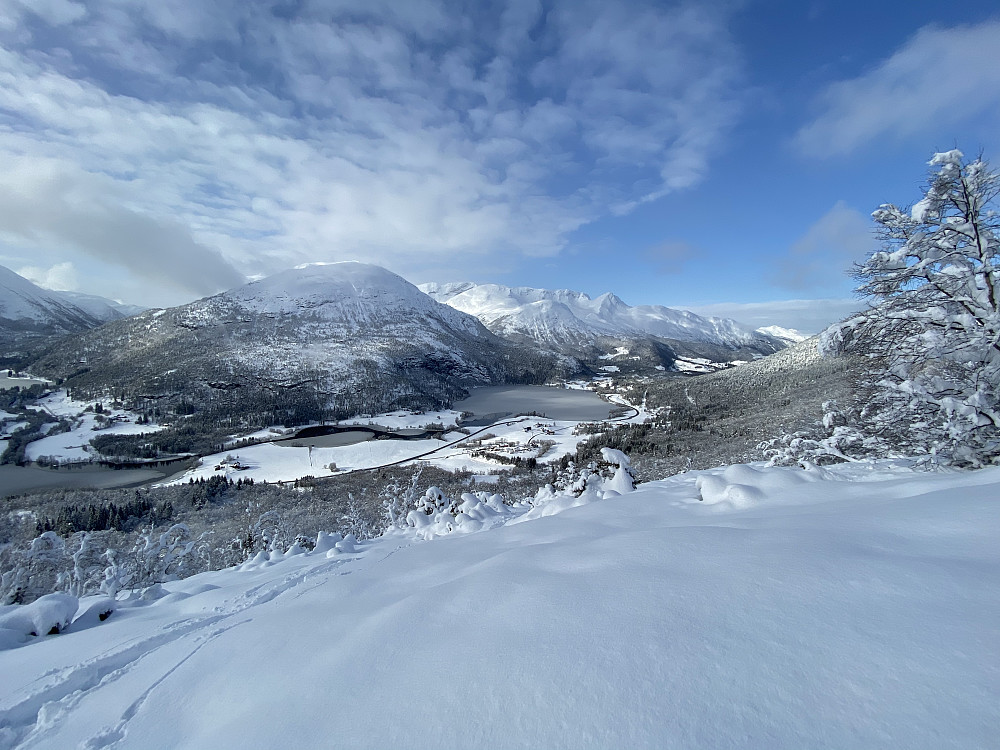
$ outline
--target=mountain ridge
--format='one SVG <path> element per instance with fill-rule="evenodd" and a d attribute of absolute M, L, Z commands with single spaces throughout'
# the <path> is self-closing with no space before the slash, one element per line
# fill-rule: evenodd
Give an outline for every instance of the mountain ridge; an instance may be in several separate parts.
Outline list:
<path fill-rule="evenodd" d="M 138 306 L 124 305 L 98 296 L 75 292 L 44 289 L 8 268 L 0 265 L 0 357 L 17 356 L 48 337 L 71 334 L 95 328 L 107 322 L 124 318 L 141 310 Z"/>
<path fill-rule="evenodd" d="M 56 343 L 31 366 L 38 374 L 66 378 L 66 385 L 92 394 L 108 388 L 134 399 L 144 397 L 174 405 L 189 404 L 207 413 L 267 414 L 267 423 L 334 418 L 406 407 L 423 408 L 440 406 L 465 394 L 469 386 L 544 380 L 551 369 L 578 367 L 565 359 L 519 350 L 488 331 L 476 318 L 435 301 L 404 279 L 383 268 L 362 263 L 306 264 L 185 305 L 147 312 Z"/>
<path fill-rule="evenodd" d="M 477 317 L 494 333 L 512 340 L 529 340 L 539 345 L 586 359 L 603 358 L 626 342 L 667 343 L 676 355 L 727 357 L 731 360 L 766 355 L 785 348 L 784 341 L 729 319 L 704 317 L 691 312 L 655 305 L 630 306 L 611 292 L 592 298 L 584 293 L 566 289 L 552 290 L 468 282 L 420 284 L 421 290 L 438 300 Z"/>

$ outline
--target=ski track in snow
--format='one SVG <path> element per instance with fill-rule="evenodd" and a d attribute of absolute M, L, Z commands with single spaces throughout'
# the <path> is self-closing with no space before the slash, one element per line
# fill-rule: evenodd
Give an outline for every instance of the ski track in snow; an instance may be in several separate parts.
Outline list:
<path fill-rule="evenodd" d="M 171 664 L 123 713 L 120 721 L 81 743 L 80 747 L 88 750 L 115 746 L 126 736 L 129 721 L 147 700 L 150 694 L 178 668 L 206 645 L 228 631 L 253 620 L 243 615 L 282 596 L 297 598 L 322 584 L 330 574 L 347 575 L 353 571 L 338 569 L 361 558 L 355 554 L 316 565 L 286 576 L 278 584 L 270 581 L 249 588 L 232 599 L 231 604 L 215 608 L 216 614 L 191 618 L 166 626 L 165 631 L 110 652 L 77 666 L 45 674 L 39 680 L 50 680 L 47 684 L 10 708 L 0 709 L 0 748 L 29 748 L 59 728 L 83 699 L 88 697 L 95 688 L 104 688 L 128 674 L 143 661 L 182 641 L 180 653 L 171 659 Z M 398 547 L 374 562 L 381 562 L 402 547 Z"/>
<path fill-rule="evenodd" d="M 128 748 L 382 747 L 882 747 L 989 748 L 995 721 L 995 582 L 998 470 L 935 475 L 879 463 L 808 471 L 740 465 L 680 475 L 619 494 L 610 483 L 575 496 L 539 492 L 534 509 L 511 513 L 496 530 L 421 543 L 405 532 L 385 536 L 349 552 L 278 554 L 171 584 L 166 596 L 144 605 L 123 604 L 112 620 L 0 653 L 8 683 L 0 703 L 0 750 Z"/>

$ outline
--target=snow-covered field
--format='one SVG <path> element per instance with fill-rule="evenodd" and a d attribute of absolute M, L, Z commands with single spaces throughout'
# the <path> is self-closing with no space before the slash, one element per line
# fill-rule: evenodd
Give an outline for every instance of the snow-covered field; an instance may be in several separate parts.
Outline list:
<path fill-rule="evenodd" d="M 28 444 L 24 453 L 29 460 L 34 460 L 41 456 L 49 456 L 65 462 L 87 461 L 95 457 L 89 442 L 95 437 L 104 434 L 138 434 L 159 431 L 162 427 L 152 424 L 140 425 L 133 422 L 138 415 L 121 410 L 112 410 L 100 415 L 93 413 L 94 402 L 82 402 L 69 398 L 65 390 L 60 390 L 40 400 L 37 405 L 55 416 L 69 418 L 74 425 L 70 431 L 44 437 Z M 92 411 L 85 411 L 89 406 Z M 94 429 L 100 425 L 100 430 Z"/>
<path fill-rule="evenodd" d="M 471 455 L 474 448 L 525 458 L 538 456 L 538 440 L 555 443 L 539 460 L 553 460 L 574 449 L 586 436 L 572 434 L 579 421 L 558 421 L 529 417 L 518 421 L 505 419 L 473 436 L 493 435 L 480 445 L 471 446 L 460 432 L 446 432 L 444 440 L 375 440 L 346 446 L 310 448 L 270 443 L 228 449 L 203 458 L 200 465 L 172 481 L 176 483 L 223 474 L 256 481 L 291 481 L 308 476 L 326 476 L 340 472 L 377 467 L 418 458 L 448 470 L 466 470 L 489 473 L 506 467 L 488 459 Z M 54 416 L 71 419 L 74 428 L 67 432 L 46 436 L 27 445 L 26 456 L 30 461 L 45 456 L 65 462 L 90 460 L 95 455 L 89 443 L 95 436 L 105 434 L 139 434 L 163 429 L 155 424 L 140 425 L 134 421 L 138 415 L 118 410 L 107 412 L 104 417 L 117 417 L 119 421 L 104 422 L 98 432 L 93 429 L 101 420 L 93 411 L 94 403 L 71 400 L 63 389 L 40 400 L 38 405 Z M 391 429 L 422 428 L 431 424 L 456 425 L 462 412 L 452 409 L 422 413 L 400 411 L 345 420 L 341 424 L 372 424 Z M 280 439 L 295 431 L 277 428 L 268 428 L 249 435 L 232 436 L 234 444 L 241 439 Z M 640 408 L 638 414 L 614 422 L 640 422 L 651 415 Z M 593 389 L 596 383 L 582 381 L 568 386 L 578 390 Z M 628 405 L 622 396 L 611 397 L 612 403 Z M 239 469 L 224 460 L 228 457 L 238 459 Z M 334 472 L 329 467 L 332 462 L 337 467 Z"/>
<path fill-rule="evenodd" d="M 478 438 L 457 432 L 444 433 L 444 439 L 406 440 L 380 439 L 345 446 L 327 447 L 294 447 L 288 444 L 268 443 L 223 452 L 203 458 L 198 466 L 171 481 L 176 484 L 217 475 L 271 482 L 288 481 L 307 476 L 319 477 L 360 469 L 367 469 L 410 460 L 421 460 L 450 471 L 492 472 L 506 467 L 488 459 L 471 455 L 476 448 L 512 456 L 534 457 L 538 455 L 537 441 L 543 439 L 555 443 L 540 460 L 553 460 L 574 449 L 587 436 L 572 434 L 577 422 L 557 422 L 536 417 L 512 418 L 479 430 L 479 437 L 493 435 L 480 445 L 470 443 Z M 421 426 L 418 421 L 411 417 L 390 426 Z M 235 469 L 224 461 L 228 456 L 237 459 L 242 469 Z M 382 416 L 370 421 L 383 426 Z M 335 472 L 328 469 L 331 463 L 336 464 Z"/>
<path fill-rule="evenodd" d="M 487 531 L 422 542 L 404 531 L 362 545 L 262 561 L 163 585 L 164 596 L 125 604 L 99 624 L 100 602 L 83 601 L 83 617 L 63 632 L 0 653 L 0 748 L 71 748 L 445 747 L 690 748 L 994 748 L 1000 723 L 1000 538 L 1000 470 L 930 474 L 861 464 L 815 471 L 744 466 L 680 475 L 620 496 L 591 489 L 587 505 L 564 495 Z"/>
<path fill-rule="evenodd" d="M 228 450 L 204 457 L 195 468 L 167 482 L 174 484 L 210 477 L 214 475 L 270 482 L 291 481 L 308 476 L 319 477 L 413 460 L 421 460 L 450 471 L 465 470 L 487 474 L 508 469 L 505 465 L 472 453 L 481 450 L 508 456 L 535 457 L 542 462 L 556 460 L 566 453 L 572 453 L 588 435 L 574 433 L 579 421 L 557 421 L 532 416 L 504 419 L 488 427 L 477 428 L 468 436 L 456 431 L 444 433 L 443 439 L 409 440 L 382 439 L 341 446 L 308 446 L 308 439 L 303 439 L 301 448 L 287 443 L 267 443 Z M 395 429 L 422 428 L 430 424 L 456 425 L 460 411 L 444 410 L 419 414 L 403 411 L 345 420 L 340 424 L 373 425 Z M 611 421 L 616 424 L 631 422 L 639 424 L 652 415 L 639 405 L 636 413 Z M 622 395 L 613 394 L 607 398 L 613 405 L 632 406 Z M 553 444 L 539 456 L 542 440 Z"/>

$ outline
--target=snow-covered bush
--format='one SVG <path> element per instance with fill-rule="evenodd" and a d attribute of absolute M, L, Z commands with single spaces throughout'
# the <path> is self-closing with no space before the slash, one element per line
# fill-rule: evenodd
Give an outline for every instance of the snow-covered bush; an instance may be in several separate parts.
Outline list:
<path fill-rule="evenodd" d="M 398 528 L 403 528 L 407 526 L 406 515 L 409 510 L 415 508 L 419 493 L 417 487 L 424 467 L 419 467 L 413 474 L 409 483 L 404 486 L 397 482 L 390 483 L 382 492 L 383 520 L 387 529 Z"/>
<path fill-rule="evenodd" d="M 54 635 L 63 631 L 72 621 L 79 607 L 78 597 L 63 593 L 52 593 L 39 598 L 29 604 L 0 606 L 0 650 L 16 647 L 37 636 Z"/>
<path fill-rule="evenodd" d="M 602 458 L 608 464 L 616 467 L 614 476 L 604 482 L 603 488 L 606 493 L 613 492 L 620 494 L 625 494 L 634 490 L 635 477 L 631 469 L 631 460 L 620 450 L 605 447 L 601 449 Z"/>
<path fill-rule="evenodd" d="M 104 536 L 81 531 L 65 539 L 51 531 L 47 531 L 35 538 L 25 547 L 5 549 L 4 571 L 0 577 L 0 603 L 7 604 L 30 602 L 46 594 L 59 591 L 80 597 L 98 591 L 105 567 L 102 558 L 104 547 L 94 538 Z"/>
<path fill-rule="evenodd" d="M 418 538 L 428 539 L 453 533 L 471 533 L 502 524 L 512 515 L 512 510 L 504 502 L 502 496 L 484 492 L 464 493 L 457 499 L 449 497 L 438 488 L 431 486 L 416 503 L 416 507 L 407 514 L 406 523 Z"/>
<path fill-rule="evenodd" d="M 192 539 L 190 530 L 186 524 L 178 523 L 161 533 L 146 529 L 139 535 L 124 567 L 122 576 L 123 588 L 137 589 L 184 577 L 189 574 L 188 568 L 189 558 L 203 537 Z"/>
<path fill-rule="evenodd" d="M 783 466 L 827 465 L 858 460 L 863 457 L 884 457 L 892 454 L 889 444 L 877 437 L 867 436 L 856 427 L 852 416 L 839 409 L 835 401 L 823 402 L 823 418 L 815 422 L 811 428 L 786 434 L 762 443 L 758 447 L 770 465 Z"/>

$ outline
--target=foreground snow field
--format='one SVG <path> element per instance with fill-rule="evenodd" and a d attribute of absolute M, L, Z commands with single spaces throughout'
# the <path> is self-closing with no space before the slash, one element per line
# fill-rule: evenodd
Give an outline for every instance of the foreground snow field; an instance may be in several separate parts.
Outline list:
<path fill-rule="evenodd" d="M 0 652 L 0 747 L 64 748 L 452 747 L 995 748 L 1000 724 L 1000 470 L 934 475 L 852 464 L 831 472 L 741 466 L 683 475 L 576 507 L 564 497 L 551 500 L 552 516 L 536 510 L 492 530 L 423 542 L 401 533 L 341 551 L 299 554 L 166 584 L 164 597 L 119 609 L 100 625 L 91 611 L 62 634 Z"/>

